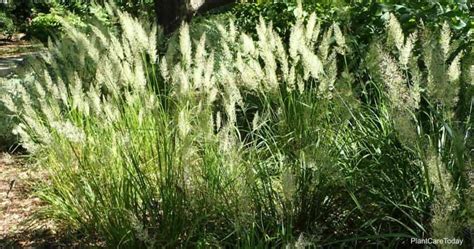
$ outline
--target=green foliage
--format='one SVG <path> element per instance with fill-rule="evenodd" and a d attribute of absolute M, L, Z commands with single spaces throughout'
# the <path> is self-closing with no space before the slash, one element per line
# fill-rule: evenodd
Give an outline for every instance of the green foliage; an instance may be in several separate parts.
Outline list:
<path fill-rule="evenodd" d="M 0 4 L 1 11 L 0 18 L 0 28 L 6 32 L 11 33 L 18 31 L 27 32 L 30 37 L 36 38 L 42 41 L 46 41 L 48 37 L 56 37 L 61 36 L 62 30 L 61 22 L 65 21 L 78 26 L 84 26 L 86 22 L 98 21 L 108 25 L 110 24 L 104 6 L 109 1 L 64 1 L 60 0 L 46 1 L 38 1 L 26 0 L 24 1 L 9 1 L 7 5 Z M 118 8 L 125 10 L 142 19 L 150 21 L 154 18 L 153 0 L 139 1 L 126 1 L 118 0 L 114 1 Z"/>
<path fill-rule="evenodd" d="M 14 25 L 14 23 L 11 17 L 10 17 L 4 12 L 0 12 L 0 26 L 1 34 L 5 36 L 9 36 L 13 34 L 16 30 L 16 28 Z"/>
<path fill-rule="evenodd" d="M 252 32 L 250 33 L 255 33 L 255 25 L 259 20 L 259 16 L 262 16 L 266 21 L 270 21 L 273 23 L 275 30 L 282 34 L 288 34 L 290 26 L 295 22 L 296 18 L 293 12 L 296 8 L 292 6 L 282 3 L 271 4 L 244 4 L 238 5 L 233 8 L 232 12 L 235 16 L 238 26 L 243 30 Z"/>
<path fill-rule="evenodd" d="M 33 19 L 29 28 L 29 34 L 38 39 L 42 41 L 47 41 L 48 37 L 59 34 L 61 29 L 60 16 L 56 14 L 52 13 L 45 14 L 41 13 Z"/>
<path fill-rule="evenodd" d="M 259 17 L 262 16 L 265 21 L 272 22 L 275 30 L 281 35 L 285 37 L 289 35 L 290 30 L 296 20 L 297 12 L 297 6 L 295 2 L 287 2 L 283 1 L 275 2 L 268 1 L 260 4 L 240 4 L 235 6 L 230 12 L 235 16 L 237 25 L 240 29 L 251 34 L 255 34 L 255 23 L 259 23 Z M 334 22 L 340 22 L 342 17 L 348 15 L 344 13 L 347 10 L 343 9 L 334 8 L 330 5 L 326 5 L 319 3 L 314 3 L 310 4 L 306 3 L 302 6 L 304 9 L 303 15 L 308 17 L 310 13 L 316 13 L 319 21 L 320 21 L 324 24 L 330 24 Z"/>
<path fill-rule="evenodd" d="M 64 30 L 64 26 L 72 26 L 86 30 L 87 26 L 86 22 L 98 23 L 102 25 L 110 26 L 111 24 L 107 11 L 103 8 L 98 6 L 94 6 L 89 9 L 90 12 L 86 15 L 81 16 L 62 8 L 54 8 L 50 10 L 50 13 L 39 13 L 32 20 L 28 28 L 28 34 L 32 37 L 44 42 L 50 37 L 56 38 L 62 36 Z"/>
<path fill-rule="evenodd" d="M 304 10 L 310 13 L 315 12 L 323 23 L 329 25 L 334 22 L 340 24 L 343 29 L 351 31 L 349 39 L 351 44 L 356 50 L 367 51 L 366 45 L 371 43 L 372 39 L 376 39 L 385 31 L 385 24 L 388 19 L 389 13 L 393 13 L 400 21 L 402 28 L 407 32 L 412 32 L 418 28 L 421 20 L 428 28 L 440 28 L 446 21 L 454 31 L 455 38 L 461 42 L 463 48 L 470 48 L 472 44 L 472 31 L 474 22 L 469 11 L 473 6 L 465 1 L 460 1 L 432 1 L 428 3 L 424 1 L 404 1 L 400 2 L 386 1 L 302 1 Z M 294 12 L 298 1 L 266 1 L 259 4 L 239 4 L 232 11 L 236 18 L 236 22 L 243 31 L 255 34 L 254 23 L 258 22 L 259 15 L 269 22 L 272 21 L 277 31 L 282 35 L 288 35 L 291 27 L 295 20 Z M 360 53 L 357 57 L 365 57 Z"/>

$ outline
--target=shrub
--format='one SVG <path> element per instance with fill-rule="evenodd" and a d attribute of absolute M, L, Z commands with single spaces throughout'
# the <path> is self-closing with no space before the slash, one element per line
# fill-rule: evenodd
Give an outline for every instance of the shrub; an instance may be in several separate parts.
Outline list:
<path fill-rule="evenodd" d="M 31 36 L 38 39 L 43 42 L 48 40 L 49 37 L 56 37 L 60 36 L 63 31 L 63 23 L 65 22 L 77 27 L 81 28 L 85 28 L 86 24 L 82 21 L 80 17 L 72 13 L 59 9 L 53 9 L 51 13 L 40 13 L 32 19 L 28 32 Z"/>
<path fill-rule="evenodd" d="M 42 13 L 37 16 L 38 17 L 33 18 L 31 24 L 29 28 L 29 33 L 34 37 L 42 41 L 47 41 L 48 37 L 59 34 L 61 26 L 60 22 L 60 18 L 58 15 L 52 14 L 46 14 Z"/>
<path fill-rule="evenodd" d="M 4 12 L 0 12 L 0 26 L 1 34 L 4 36 L 8 36 L 6 37 L 13 35 L 15 31 L 15 27 L 12 19 Z"/>

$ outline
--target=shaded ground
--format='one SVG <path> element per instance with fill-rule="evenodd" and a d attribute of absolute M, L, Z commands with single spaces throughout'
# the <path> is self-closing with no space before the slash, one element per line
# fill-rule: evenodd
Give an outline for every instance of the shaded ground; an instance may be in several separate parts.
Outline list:
<path fill-rule="evenodd" d="M 45 231 L 49 230 L 47 224 L 32 226 L 28 228 L 34 230 L 31 234 L 26 234 L 25 231 L 28 227 L 27 220 L 41 205 L 38 199 L 31 196 L 32 184 L 34 182 L 33 171 L 27 168 L 18 157 L 12 156 L 6 153 L 1 153 L 0 156 L 0 248 L 35 246 L 36 241 L 32 241 L 31 236 L 40 231 Z"/>
<path fill-rule="evenodd" d="M 33 196 L 33 185 L 46 175 L 25 164 L 23 160 L 19 157 L 0 152 L 0 248 L 93 248 L 98 247 L 99 243 L 83 240 L 76 234 L 71 233 L 64 229 L 59 232 L 52 222 L 32 220 L 32 216 L 42 205 L 41 201 Z"/>

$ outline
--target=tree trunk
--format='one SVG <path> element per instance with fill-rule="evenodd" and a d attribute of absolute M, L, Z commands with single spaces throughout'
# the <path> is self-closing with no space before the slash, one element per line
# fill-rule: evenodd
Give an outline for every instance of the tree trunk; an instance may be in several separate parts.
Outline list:
<path fill-rule="evenodd" d="M 183 9 L 185 9 L 185 4 L 184 0 L 154 0 L 154 6 L 158 25 L 162 26 L 165 34 L 170 34 L 178 27 L 180 22 L 183 15 Z"/>
<path fill-rule="evenodd" d="M 181 21 L 183 21 L 186 17 L 191 18 L 195 14 L 200 14 L 212 9 L 236 2 L 236 0 L 158 0 L 154 0 L 154 6 L 158 25 L 162 26 L 165 34 L 169 34 L 176 30 L 179 26 Z M 188 3 L 190 1 L 193 3 Z"/>

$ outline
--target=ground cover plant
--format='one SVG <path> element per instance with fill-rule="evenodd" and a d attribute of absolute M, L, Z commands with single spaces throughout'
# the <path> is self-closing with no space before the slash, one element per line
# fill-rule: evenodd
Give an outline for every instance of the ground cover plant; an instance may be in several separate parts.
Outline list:
<path fill-rule="evenodd" d="M 0 93 L 4 116 L 16 124 L 13 131 L 23 146 L 48 175 L 36 193 L 47 205 L 35 218 L 53 220 L 65 229 L 75 231 L 92 240 L 101 239 L 107 247 L 133 248 L 190 247 L 241 247 L 245 248 L 300 247 L 414 247 L 410 238 L 462 238 L 467 249 L 470 245 L 469 230 L 472 226 L 472 196 L 468 175 L 471 170 L 473 83 L 472 53 L 453 37 L 449 23 L 404 31 L 395 14 L 388 15 L 382 35 L 371 39 L 364 54 L 354 51 L 351 34 L 338 24 L 319 21 L 317 14 L 305 11 L 300 3 L 292 10 L 294 17 L 285 33 L 260 16 L 252 33 L 238 25 L 239 21 L 226 16 L 206 26 L 214 32 L 203 32 L 198 25 L 183 23 L 175 35 L 168 39 L 157 27 L 109 6 L 107 13 L 118 21 L 113 27 L 90 23 L 86 30 L 64 22 L 64 36 L 59 40 L 49 42 L 48 50 L 30 64 L 30 70 L 20 77 L 0 81 L 7 91 Z M 357 69 L 352 63 L 357 54 Z"/>

